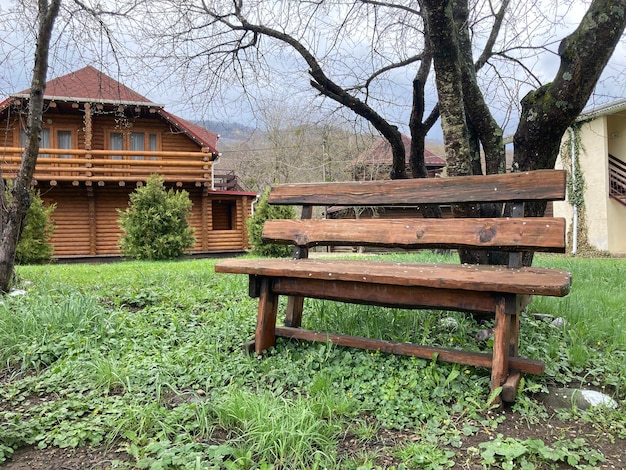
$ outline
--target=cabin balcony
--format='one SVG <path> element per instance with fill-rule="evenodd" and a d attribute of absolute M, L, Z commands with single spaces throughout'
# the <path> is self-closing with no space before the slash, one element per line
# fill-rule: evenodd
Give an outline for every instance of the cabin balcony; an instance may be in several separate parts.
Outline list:
<path fill-rule="evenodd" d="M 136 183 L 145 181 L 153 174 L 158 174 L 164 178 L 165 182 L 181 185 L 186 184 L 212 188 L 213 181 L 212 162 L 216 156 L 210 152 L 135 151 L 123 150 L 99 150 L 51 149 L 40 149 L 33 180 L 38 185 L 45 183 L 54 186 L 61 182 L 70 182 L 75 186 L 82 184 L 86 186 L 112 184 L 123 186 L 127 183 Z M 17 147 L 0 147 L 0 170 L 4 178 L 12 178 L 17 174 L 21 161 L 21 156 L 24 149 Z"/>

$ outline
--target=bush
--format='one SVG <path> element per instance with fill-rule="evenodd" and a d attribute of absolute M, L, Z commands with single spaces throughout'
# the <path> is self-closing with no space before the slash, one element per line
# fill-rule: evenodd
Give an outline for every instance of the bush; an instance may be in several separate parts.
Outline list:
<path fill-rule="evenodd" d="M 156 175 L 152 175 L 145 186 L 139 188 L 130 195 L 129 207 L 124 211 L 118 210 L 120 216 L 119 223 L 124 233 L 120 241 L 120 248 L 125 255 L 138 259 L 153 260 L 160 260 L 173 259 L 179 257 L 195 243 L 194 231 L 187 221 L 192 204 L 186 191 L 165 190 L 163 179 Z"/>
<path fill-rule="evenodd" d="M 269 189 L 264 192 L 256 207 L 253 216 L 247 220 L 247 225 L 249 237 L 249 241 L 252 248 L 251 252 L 256 255 L 274 257 L 286 257 L 291 256 L 293 250 L 291 246 L 263 242 L 261 238 L 262 230 L 264 222 L 269 219 L 287 219 L 295 217 L 295 211 L 293 207 L 289 206 L 277 206 L 268 204 Z"/>
<path fill-rule="evenodd" d="M 54 225 L 51 220 L 51 216 L 55 209 L 56 205 L 45 206 L 39 192 L 33 190 L 31 193 L 31 204 L 27 212 L 18 244 L 16 248 L 16 253 L 15 264 L 43 264 L 51 261 L 53 252 L 53 246 L 49 243 L 49 239 L 52 235 L 54 230 Z"/>

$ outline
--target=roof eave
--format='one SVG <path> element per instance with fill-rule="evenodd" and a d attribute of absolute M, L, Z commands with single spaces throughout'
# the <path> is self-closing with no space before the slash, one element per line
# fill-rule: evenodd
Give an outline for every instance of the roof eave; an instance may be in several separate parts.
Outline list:
<path fill-rule="evenodd" d="M 109 104 L 113 105 L 136 106 L 149 107 L 162 109 L 165 105 L 156 103 L 143 101 L 135 101 L 115 100 L 95 98 L 83 98 L 60 96 L 43 95 L 45 100 L 64 102 L 90 103 Z M 30 99 L 30 94 L 12 94 L 8 97 L 18 99 Z"/>
<path fill-rule="evenodd" d="M 612 114 L 626 110 L 626 98 L 616 101 L 593 108 L 586 112 L 581 113 L 576 120 L 578 122 L 585 121 L 599 117 L 607 115 Z"/>

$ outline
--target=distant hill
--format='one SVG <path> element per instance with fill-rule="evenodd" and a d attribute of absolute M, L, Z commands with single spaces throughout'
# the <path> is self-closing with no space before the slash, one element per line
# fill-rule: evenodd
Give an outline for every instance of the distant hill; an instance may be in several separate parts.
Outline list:
<path fill-rule="evenodd" d="M 198 121 L 194 121 L 194 123 L 203 127 L 219 135 L 220 137 L 218 145 L 234 141 L 238 141 L 247 140 L 256 130 L 256 129 L 239 123 L 208 120 L 202 120 Z"/>

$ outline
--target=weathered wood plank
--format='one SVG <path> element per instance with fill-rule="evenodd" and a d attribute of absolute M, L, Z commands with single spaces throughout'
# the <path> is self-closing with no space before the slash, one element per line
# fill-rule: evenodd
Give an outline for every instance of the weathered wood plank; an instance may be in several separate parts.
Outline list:
<path fill-rule="evenodd" d="M 368 283 L 349 281 L 310 279 L 298 279 L 286 277 L 273 278 L 272 289 L 277 294 L 293 296 L 299 296 L 378 306 L 415 309 L 422 308 L 429 308 L 480 313 L 493 313 L 495 307 L 493 294 L 489 292 L 467 291 L 455 289 L 432 288 L 426 287 Z M 287 315 L 286 326 L 299 326 L 300 318 L 292 319 Z"/>
<path fill-rule="evenodd" d="M 568 294 L 570 286 L 570 273 L 560 270 L 532 267 L 525 267 L 518 269 L 510 269 L 504 266 L 466 265 L 419 263 L 401 263 L 364 260 L 344 260 L 310 259 L 299 260 L 283 259 L 229 259 L 215 264 L 215 271 L 220 273 L 251 274 L 276 277 L 292 277 L 298 279 L 318 279 L 332 281 L 351 281 L 369 284 L 383 284 L 452 289 L 468 291 L 493 292 L 535 295 L 544 295 L 561 297 Z"/>
<path fill-rule="evenodd" d="M 326 333 L 287 327 L 277 327 L 275 336 L 317 342 L 330 342 L 337 345 L 384 352 L 392 354 L 408 355 L 431 360 L 436 353 L 439 360 L 478 367 L 491 368 L 492 358 L 491 354 L 424 346 L 408 343 L 381 340 L 340 334 Z M 511 357 L 509 363 L 515 369 L 523 372 L 539 375 L 544 373 L 545 367 L 543 362 L 519 357 Z"/>
<path fill-rule="evenodd" d="M 431 204 L 440 204 L 521 201 L 528 200 L 562 200 L 565 196 L 565 172 L 561 170 L 539 170 L 526 172 L 494 175 L 441 178 L 430 178 L 378 181 L 297 184 L 276 185 L 272 188 L 269 198 L 271 204 L 295 205 L 306 204 L 332 206 L 336 205 L 359 206 L 397 206 Z"/>
<path fill-rule="evenodd" d="M 438 219 L 415 218 L 399 219 L 371 219 L 283 220 L 277 219 L 265 221 L 262 236 L 264 240 L 287 244 L 293 244 L 309 247 L 320 245 L 339 246 L 376 246 L 411 249 L 420 248 L 465 248 L 496 249 L 504 251 L 515 250 L 565 252 L 565 220 L 561 218 L 545 218 L 492 218 Z"/>
<path fill-rule="evenodd" d="M 503 385 L 508 376 L 510 358 L 509 354 L 510 334 L 510 327 L 509 317 L 505 310 L 505 299 L 502 297 L 497 300 L 495 315 L 494 340 L 493 345 L 491 387 L 492 391 Z"/>
<path fill-rule="evenodd" d="M 259 354 L 275 344 L 275 328 L 278 303 L 278 297 L 270 288 L 270 279 L 264 278 L 260 280 L 260 291 L 255 338 L 256 353 Z"/>

